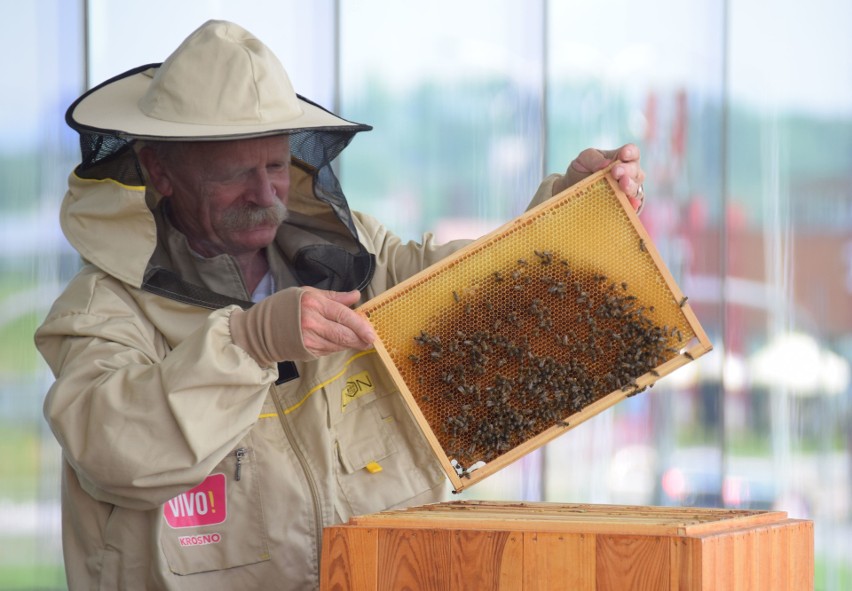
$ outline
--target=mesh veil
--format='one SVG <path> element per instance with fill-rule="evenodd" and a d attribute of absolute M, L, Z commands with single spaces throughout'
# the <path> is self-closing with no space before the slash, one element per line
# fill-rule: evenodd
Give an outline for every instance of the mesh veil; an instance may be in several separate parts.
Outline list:
<path fill-rule="evenodd" d="M 351 213 L 340 185 L 331 165 L 335 159 L 359 132 L 373 129 L 369 125 L 353 124 L 348 126 L 284 130 L 251 136 L 290 134 L 290 148 L 292 157 L 302 162 L 315 171 L 315 192 L 318 198 L 327 203 L 356 237 Z M 145 184 L 142 168 L 139 163 L 132 145 L 135 139 L 120 131 L 91 128 L 74 120 L 73 113 L 76 106 L 89 93 L 86 93 L 71 105 L 66 114 L 66 123 L 80 135 L 81 161 L 74 172 L 82 178 L 101 180 L 111 179 L 126 185 L 140 186 Z M 116 80 L 161 65 L 151 64 L 133 69 L 107 81 L 89 91 L 90 93 Z M 239 137 L 211 137 L 207 138 L 195 138 L 202 142 L 229 139 L 239 139 Z M 157 138 L 163 140 L 183 140 L 187 138 Z M 322 108 L 311 101 L 300 96 L 301 100 Z"/>

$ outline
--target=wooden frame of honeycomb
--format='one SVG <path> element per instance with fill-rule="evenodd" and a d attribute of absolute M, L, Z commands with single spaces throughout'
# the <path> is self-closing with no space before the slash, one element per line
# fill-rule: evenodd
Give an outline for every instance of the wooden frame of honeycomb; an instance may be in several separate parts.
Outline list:
<path fill-rule="evenodd" d="M 483 479 L 599 413 L 713 349 L 711 343 L 627 199 L 605 169 L 593 175 L 357 308 L 370 320 L 378 336 L 375 347 L 457 492 Z"/>

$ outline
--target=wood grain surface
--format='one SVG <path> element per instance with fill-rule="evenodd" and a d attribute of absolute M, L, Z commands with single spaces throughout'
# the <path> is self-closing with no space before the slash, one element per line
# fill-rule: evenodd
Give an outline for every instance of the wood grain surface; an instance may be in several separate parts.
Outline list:
<path fill-rule="evenodd" d="M 354 518 L 348 524 L 326 528 L 323 541 L 321 587 L 324 591 L 436 590 L 519 591 L 806 591 L 813 588 L 813 522 L 790 519 L 782 512 L 690 508 L 577 505 L 534 503 L 456 502 L 442 503 Z M 621 522 L 621 532 L 613 525 Z"/>

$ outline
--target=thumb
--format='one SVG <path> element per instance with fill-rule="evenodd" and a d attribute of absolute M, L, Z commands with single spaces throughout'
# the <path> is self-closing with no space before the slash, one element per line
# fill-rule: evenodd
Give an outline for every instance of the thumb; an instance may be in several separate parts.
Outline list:
<path fill-rule="evenodd" d="M 348 292 L 344 292 L 328 290 L 322 290 L 310 287 L 303 287 L 304 290 L 313 291 L 333 301 L 346 306 L 351 306 L 357 303 L 360 299 L 361 295 L 358 290 L 353 290 Z"/>
<path fill-rule="evenodd" d="M 588 175 L 589 174 L 601 170 L 611 163 L 617 156 L 618 150 L 587 149 L 580 153 L 571 166 L 579 173 Z"/>

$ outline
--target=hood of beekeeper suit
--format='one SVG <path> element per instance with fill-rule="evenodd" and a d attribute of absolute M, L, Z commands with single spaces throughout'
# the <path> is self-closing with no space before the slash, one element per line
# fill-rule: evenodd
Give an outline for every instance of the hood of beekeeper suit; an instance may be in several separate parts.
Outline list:
<path fill-rule="evenodd" d="M 216 307 L 234 302 L 187 283 L 168 268 L 158 264 L 155 212 L 160 195 L 145 186 L 145 175 L 136 154 L 139 144 L 146 141 L 211 141 L 244 139 L 286 134 L 290 137 L 292 186 L 287 205 L 289 214 L 276 239 L 287 257 L 300 284 L 338 290 L 361 289 L 371 280 L 375 259 L 360 244 L 348 204 L 330 165 L 356 134 L 372 127 L 347 121 L 296 94 L 282 65 L 265 45 L 242 27 L 225 21 L 208 21 L 194 32 L 161 64 L 150 64 L 130 70 L 88 91 L 69 107 L 65 121 L 80 134 L 82 161 L 72 174 L 60 217 L 65 235 L 86 260 L 128 284 L 188 302 Z M 296 237 L 282 246 L 284 235 Z"/>

